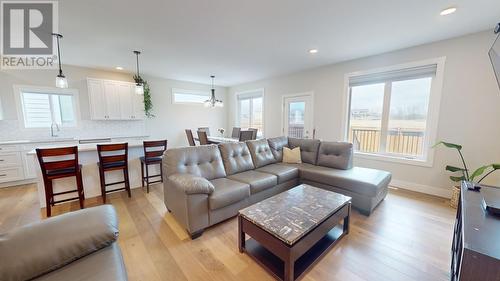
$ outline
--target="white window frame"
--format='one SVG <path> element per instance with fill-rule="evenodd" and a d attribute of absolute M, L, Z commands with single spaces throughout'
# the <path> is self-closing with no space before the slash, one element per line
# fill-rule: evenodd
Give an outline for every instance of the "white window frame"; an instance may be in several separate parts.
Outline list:
<path fill-rule="evenodd" d="M 431 146 L 437 141 L 437 136 L 440 106 L 443 84 L 444 70 L 446 57 L 439 57 L 430 59 L 385 67 L 363 71 L 358 71 L 346 74 L 344 78 L 343 112 L 342 117 L 341 135 L 343 140 L 348 141 L 348 136 L 350 113 L 350 88 L 349 83 L 352 78 L 367 75 L 418 67 L 422 67 L 434 64 L 436 65 L 436 74 L 432 81 L 429 100 L 428 112 L 426 122 L 426 130 L 424 144 L 424 156 L 421 158 L 409 158 L 401 156 L 371 153 L 355 151 L 354 156 L 358 158 L 391 162 L 428 167 L 432 167 L 434 162 L 434 151 Z M 384 112 L 384 118 L 388 118 L 388 112 Z M 388 102 L 384 96 L 384 103 Z"/>
<path fill-rule="evenodd" d="M 240 113 L 241 111 L 240 100 L 245 99 L 255 98 L 258 97 L 262 97 L 262 132 L 260 131 L 258 132 L 258 136 L 260 137 L 264 136 L 265 126 L 265 92 L 264 88 L 258 88 L 260 89 L 256 89 L 239 92 L 236 93 L 236 109 L 237 107 L 235 119 L 236 121 L 236 126 L 237 126 L 241 127 L 240 120 Z M 253 104 L 254 103 L 250 103 L 250 114 L 252 114 Z M 251 115 L 250 117 L 250 121 L 253 119 Z"/>
<path fill-rule="evenodd" d="M 43 128 L 25 128 L 25 114 L 23 106 L 22 97 L 22 92 L 36 93 L 45 94 L 68 95 L 73 96 L 73 108 L 75 116 L 75 120 L 74 125 L 68 126 L 61 126 L 61 128 L 70 128 L 72 129 L 79 128 L 81 121 L 79 101 L 79 90 L 70 88 L 64 89 L 52 87 L 37 86 L 25 85 L 13 85 L 13 89 L 15 98 L 16 108 L 19 123 L 19 127 L 23 130 L 32 131 L 42 131 L 44 132 L 51 127 Z"/>
<path fill-rule="evenodd" d="M 194 90 L 183 89 L 177 88 L 172 88 L 171 96 L 171 100 L 172 104 L 181 105 L 186 105 L 203 106 L 205 102 L 179 102 L 175 100 L 175 93 L 188 94 L 207 97 L 206 98 L 207 101 L 210 97 L 210 93 L 206 91 Z"/>

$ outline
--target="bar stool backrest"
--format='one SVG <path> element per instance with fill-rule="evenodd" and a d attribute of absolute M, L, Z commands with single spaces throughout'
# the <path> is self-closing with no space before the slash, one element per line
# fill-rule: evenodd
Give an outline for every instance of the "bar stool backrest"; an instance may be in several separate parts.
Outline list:
<path fill-rule="evenodd" d="M 150 160 L 151 158 L 155 158 L 162 157 L 164 152 L 167 148 L 167 140 L 159 140 L 157 141 L 143 141 L 144 155 L 146 161 Z"/>
<path fill-rule="evenodd" d="M 71 146 L 73 147 L 49 148 L 42 149 L 38 148 L 36 150 L 37 156 L 41 169 L 43 177 L 47 178 L 48 173 L 55 171 L 62 170 L 68 170 L 72 169 L 77 170 L 79 164 L 78 159 L 78 146 Z"/>
<path fill-rule="evenodd" d="M 98 144 L 97 147 L 99 161 L 102 165 L 110 163 L 123 162 L 128 163 L 128 143 L 118 143 L 116 144 Z"/>

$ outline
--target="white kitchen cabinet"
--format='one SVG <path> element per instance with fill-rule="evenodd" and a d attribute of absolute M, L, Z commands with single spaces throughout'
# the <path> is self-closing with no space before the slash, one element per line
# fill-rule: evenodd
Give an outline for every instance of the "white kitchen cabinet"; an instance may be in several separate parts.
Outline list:
<path fill-rule="evenodd" d="M 127 82 L 88 78 L 88 85 L 89 97 L 91 116 L 91 120 L 140 120 L 144 118 L 144 113 L 143 96 L 135 94 L 135 84 Z"/>
<path fill-rule="evenodd" d="M 3 183 L 13 181 L 22 180 L 24 179 L 23 166 L 21 154 L 19 150 L 19 146 L 15 145 L 0 145 L 0 183 Z"/>
<path fill-rule="evenodd" d="M 134 103 L 132 95 L 133 93 L 133 85 L 129 84 L 118 84 L 117 86 L 119 94 L 120 99 L 121 119 L 124 120 L 129 120 L 133 119 L 134 113 Z"/>
<path fill-rule="evenodd" d="M 91 120 L 105 120 L 107 116 L 106 106 L 103 86 L 103 82 L 100 80 L 92 79 L 88 79 L 88 90 L 90 105 Z"/>
<path fill-rule="evenodd" d="M 114 120 L 118 120 L 122 119 L 121 111 L 120 108 L 121 108 L 120 101 L 120 95 L 118 87 L 119 86 L 116 82 L 110 81 L 104 81 L 104 91 L 105 103 L 107 111 L 107 119 Z"/>
<path fill-rule="evenodd" d="M 132 89 L 132 94 L 133 110 L 134 114 L 133 115 L 133 119 L 137 119 L 140 120 L 144 119 L 145 114 L 144 109 L 144 95 L 139 95 L 135 94 L 135 86 L 133 86 Z"/>

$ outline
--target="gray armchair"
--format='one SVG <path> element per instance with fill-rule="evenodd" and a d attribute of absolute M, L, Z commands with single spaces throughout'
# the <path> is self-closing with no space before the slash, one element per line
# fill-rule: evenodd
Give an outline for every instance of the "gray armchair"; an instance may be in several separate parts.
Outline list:
<path fill-rule="evenodd" d="M 24 226 L 4 234 L 0 234 L 0 279 L 4 281 L 25 280 L 127 280 L 127 274 L 119 246 L 116 242 L 118 235 L 118 222 L 115 210 L 110 204 L 97 207 L 85 209 L 50 218 L 40 222 Z"/>

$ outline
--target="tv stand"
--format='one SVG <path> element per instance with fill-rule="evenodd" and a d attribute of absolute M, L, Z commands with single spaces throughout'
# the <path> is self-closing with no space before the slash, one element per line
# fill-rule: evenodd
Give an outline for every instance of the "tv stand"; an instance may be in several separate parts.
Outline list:
<path fill-rule="evenodd" d="M 482 193 L 486 190 L 490 193 L 500 193 L 500 189 L 490 186 L 482 185 L 480 191 L 472 191 L 467 189 L 467 183 L 462 181 L 460 200 L 458 207 L 453 239 L 452 246 L 452 256 L 450 277 L 451 281 L 474 281 L 478 280 L 485 281 L 496 281 L 500 280 L 500 217 L 488 213 L 483 207 L 483 197 Z"/>

